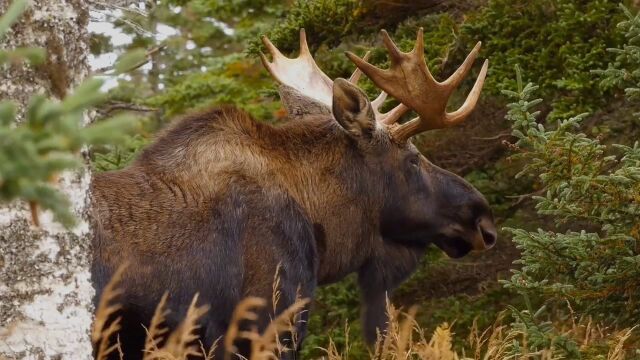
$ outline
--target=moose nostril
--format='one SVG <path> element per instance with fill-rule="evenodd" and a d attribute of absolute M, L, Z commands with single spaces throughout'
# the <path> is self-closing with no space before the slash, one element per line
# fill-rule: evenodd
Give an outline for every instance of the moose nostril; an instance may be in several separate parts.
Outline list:
<path fill-rule="evenodd" d="M 483 238 L 485 243 L 487 247 L 491 247 L 496 244 L 497 236 L 495 232 L 496 231 L 488 231 L 484 229 L 481 229 Z"/>
<path fill-rule="evenodd" d="M 484 217 L 478 222 L 479 231 L 480 229 L 483 239 L 483 240 L 487 247 L 488 248 L 492 247 L 496 243 L 497 239 L 497 232 L 494 225 L 492 220 L 488 218 Z"/>

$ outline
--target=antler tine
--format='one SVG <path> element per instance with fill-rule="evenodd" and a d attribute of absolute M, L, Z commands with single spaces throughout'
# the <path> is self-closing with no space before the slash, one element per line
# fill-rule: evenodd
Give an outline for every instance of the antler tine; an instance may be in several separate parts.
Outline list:
<path fill-rule="evenodd" d="M 404 114 L 409 110 L 411 110 L 407 106 L 401 103 L 395 107 L 391 110 L 383 115 L 384 115 L 380 122 L 387 125 L 391 125 L 397 123 Z"/>
<path fill-rule="evenodd" d="M 307 57 L 312 58 L 312 56 L 309 49 L 306 37 L 306 32 L 304 28 L 301 28 L 299 32 L 300 41 L 300 52 L 299 56 L 302 57 Z"/>
<path fill-rule="evenodd" d="M 451 113 L 447 113 L 445 119 L 447 125 L 452 126 L 462 122 L 473 111 L 479 99 L 484 83 L 488 71 L 489 61 L 487 58 L 483 64 L 483 66 L 475 83 L 464 104 L 457 110 Z"/>
<path fill-rule="evenodd" d="M 426 76 L 426 81 L 432 84 L 437 82 L 431 73 L 426 63 L 424 55 L 424 31 L 421 26 L 418 30 L 414 47 L 410 54 L 414 56 L 419 67 Z"/>
<path fill-rule="evenodd" d="M 418 54 L 423 57 L 424 57 L 424 40 L 423 29 L 421 26 L 418 31 L 416 42 L 412 51 L 412 53 L 414 53 Z"/>
<path fill-rule="evenodd" d="M 260 55 L 262 62 L 265 67 L 275 80 L 281 84 L 294 89 L 301 94 L 318 102 L 330 108 L 332 99 L 332 80 L 317 66 L 309 49 L 304 28 L 302 28 L 299 35 L 300 39 L 300 52 L 298 57 L 294 58 L 289 58 L 283 55 L 266 36 L 262 36 L 262 41 L 274 60 L 270 62 L 262 52 Z"/>
<path fill-rule="evenodd" d="M 386 99 L 388 95 L 385 91 L 382 91 L 376 99 L 372 101 L 371 102 L 372 107 L 376 110 L 379 110 L 383 104 Z"/>
<path fill-rule="evenodd" d="M 383 83 L 388 82 L 393 80 L 389 70 L 380 69 L 360 58 L 356 55 L 348 51 L 345 53 L 348 58 L 366 75 L 379 87 L 380 87 L 379 83 Z"/>
<path fill-rule="evenodd" d="M 270 40 L 269 40 L 267 36 L 263 35 L 261 38 L 263 43 L 268 50 L 271 55 L 272 55 L 274 63 L 278 58 L 284 58 L 284 56 Z"/>
<path fill-rule="evenodd" d="M 428 82 L 437 83 L 437 82 L 433 77 L 425 62 L 424 55 L 424 41 L 423 28 L 419 27 L 414 47 L 410 52 L 406 53 L 402 52 L 393 41 L 386 30 L 381 30 L 382 39 L 389 53 L 392 63 L 392 68 L 394 63 L 401 61 L 403 57 L 408 58 L 414 58 L 420 69 L 424 71 Z"/>
<path fill-rule="evenodd" d="M 452 89 L 457 88 L 467 75 L 471 69 L 478 55 L 481 48 L 481 42 L 478 42 L 473 49 L 468 55 L 463 63 L 447 80 L 442 83 L 443 85 L 448 86 Z"/>
<path fill-rule="evenodd" d="M 260 58 L 263 65 L 273 78 L 280 83 L 282 83 L 282 82 L 279 78 L 277 72 L 276 73 L 272 67 L 272 65 L 267 58 L 265 54 L 261 51 L 260 52 Z"/>
<path fill-rule="evenodd" d="M 392 62 L 399 62 L 401 59 L 403 54 L 396 45 L 390 37 L 387 31 L 383 29 L 381 32 L 383 42 L 389 53 Z"/>
<path fill-rule="evenodd" d="M 272 56 L 272 62 L 270 62 L 264 53 L 260 50 L 260 58 L 264 66 L 267 70 L 277 81 L 281 83 L 283 82 L 274 68 L 274 64 L 280 59 L 285 58 L 284 56 L 264 34 L 261 38 L 264 45 Z"/>
<path fill-rule="evenodd" d="M 401 103 L 388 112 L 383 114 L 380 110 L 384 103 L 387 97 L 387 92 L 382 91 L 376 99 L 371 102 L 377 122 L 384 124 L 389 125 L 396 123 L 409 109 L 407 106 Z"/>
<path fill-rule="evenodd" d="M 385 91 L 382 91 L 375 100 L 371 101 L 371 103 L 377 123 L 378 122 L 383 124 L 387 114 L 381 112 L 381 109 L 388 95 Z"/>
<path fill-rule="evenodd" d="M 357 85 L 358 82 L 361 77 L 362 73 L 362 72 L 357 66 L 356 68 L 352 74 L 349 79 L 349 82 L 355 85 Z M 362 60 L 366 62 L 370 58 L 371 52 L 372 51 L 367 51 L 364 56 Z"/>

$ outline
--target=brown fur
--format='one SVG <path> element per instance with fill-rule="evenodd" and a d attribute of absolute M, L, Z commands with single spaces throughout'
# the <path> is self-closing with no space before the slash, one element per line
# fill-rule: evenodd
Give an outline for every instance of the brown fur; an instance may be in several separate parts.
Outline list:
<path fill-rule="evenodd" d="M 102 224 L 104 230 L 117 239 L 128 237 L 132 241 L 114 244 L 113 254 L 107 253 L 103 257 L 120 263 L 122 252 L 137 251 L 151 252 L 161 256 L 168 256 L 180 246 L 189 246 L 176 233 L 188 232 L 195 220 L 207 215 L 206 210 L 216 195 L 239 173 L 265 186 L 275 186 L 290 194 L 323 228 L 325 240 L 362 239 L 360 232 L 378 222 L 376 217 L 363 218 L 369 205 L 362 203 L 358 193 L 350 192 L 343 179 L 351 174 L 338 172 L 340 168 L 349 168 L 344 162 L 346 152 L 356 151 L 355 146 L 337 125 L 322 119 L 308 119 L 303 123 L 289 123 L 279 127 L 258 123 L 241 111 L 228 107 L 188 116 L 166 131 L 147 149 L 131 167 L 120 171 L 98 174 L 93 183 L 95 207 L 98 219 L 110 219 Z M 320 278 L 342 277 L 331 273 L 353 272 L 354 254 L 367 255 L 366 244 L 356 243 L 324 244 L 325 257 L 332 259 L 332 264 Z M 356 227 L 335 218 L 335 209 L 340 209 L 344 216 L 362 223 Z"/>
<path fill-rule="evenodd" d="M 178 308 L 178 317 L 196 291 L 218 312 L 205 322 L 203 332 L 208 342 L 223 333 L 233 308 L 241 298 L 248 296 L 270 297 L 274 272 L 282 265 L 283 308 L 290 305 L 301 286 L 304 297 L 310 297 L 316 285 L 336 281 L 353 272 L 358 272 L 363 295 L 365 330 L 368 340 L 374 340 L 376 330 L 385 328 L 384 297 L 414 270 L 426 246 L 434 242 L 452 256 L 466 255 L 473 243 L 489 241 L 485 224 L 492 221 L 490 210 L 481 195 L 462 179 L 431 164 L 409 143 L 397 144 L 392 141 L 387 130 L 375 125 L 369 102 L 363 93 L 346 84 L 347 89 L 334 89 L 334 119 L 327 115 L 310 116 L 278 127 L 256 122 L 245 113 L 229 106 L 186 117 L 165 131 L 126 169 L 96 175 L 92 187 L 97 228 L 94 244 L 94 280 L 99 293 L 112 271 L 125 260 L 132 264 L 124 286 L 132 326 L 149 320 L 155 304 L 166 290 L 174 297 L 169 304 Z M 133 342 L 122 346 L 139 346 Z"/>

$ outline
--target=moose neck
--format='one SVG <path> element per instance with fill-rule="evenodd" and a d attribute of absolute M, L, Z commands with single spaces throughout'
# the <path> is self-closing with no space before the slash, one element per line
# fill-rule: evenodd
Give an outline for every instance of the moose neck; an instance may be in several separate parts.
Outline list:
<path fill-rule="evenodd" d="M 259 153 L 253 152 L 263 163 L 256 171 L 268 182 L 267 186 L 278 186 L 291 195 L 303 209 L 313 223 L 316 243 L 320 259 L 318 278 L 322 284 L 336 281 L 359 268 L 369 256 L 374 243 L 379 237 L 379 224 L 381 201 L 376 201 L 375 195 L 382 194 L 380 179 L 370 172 L 376 169 L 376 165 L 367 165 L 366 156 L 355 141 L 332 119 L 325 115 L 293 121 L 277 127 L 260 124 L 255 142 L 248 147 L 262 149 Z"/>
<path fill-rule="evenodd" d="M 325 119 L 311 120 L 303 120 L 276 130 L 288 136 L 296 137 L 297 144 L 282 149 L 291 159 L 278 167 L 277 176 L 278 180 L 305 210 L 314 224 L 314 230 L 320 258 L 319 279 L 321 283 L 333 282 L 356 270 L 366 259 L 374 242 L 378 238 L 381 201 L 376 201 L 375 194 L 382 194 L 381 189 L 376 188 L 378 183 L 371 174 L 375 167 L 366 165 L 365 156 L 354 140 L 334 121 Z"/>

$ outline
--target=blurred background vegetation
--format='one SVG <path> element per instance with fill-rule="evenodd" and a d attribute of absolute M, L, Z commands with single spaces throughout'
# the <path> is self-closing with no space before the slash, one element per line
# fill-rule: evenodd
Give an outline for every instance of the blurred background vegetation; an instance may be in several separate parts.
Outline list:
<path fill-rule="evenodd" d="M 298 31 L 303 26 L 318 64 L 332 78 L 349 76 L 354 67 L 343 54 L 346 49 L 361 55 L 371 49 L 371 63 L 385 67 L 388 60 L 378 38 L 379 29 L 385 28 L 404 51 L 412 48 L 418 26 L 424 28 L 426 56 L 433 73 L 442 79 L 456 68 L 477 41 L 483 41 L 482 58 L 490 58 L 490 70 L 480 106 L 464 126 L 422 134 L 414 142 L 431 161 L 469 179 L 491 202 L 501 230 L 499 244 L 490 252 L 453 261 L 434 250 L 424 260 L 418 272 L 393 294 L 391 301 L 398 306 L 420 305 L 417 320 L 424 329 L 434 329 L 444 322 L 452 323 L 457 349 L 463 354 L 473 332 L 506 324 L 508 353 L 517 358 L 607 358 L 622 331 L 640 324 L 640 150 L 635 142 L 640 132 L 638 97 L 640 90 L 640 23 L 634 1 L 586 0 L 422 0 L 313 0 L 150 0 L 125 8 L 96 5 L 92 15 L 110 23 L 133 40 L 117 45 L 109 35 L 94 33 L 91 50 L 94 57 L 129 52 L 130 59 L 119 69 L 96 69 L 95 75 L 111 84 L 107 100 L 98 107 L 98 120 L 135 112 L 143 125 L 116 145 L 103 141 L 93 141 L 92 164 L 96 172 L 124 168 L 163 126 L 186 112 L 222 104 L 233 104 L 251 113 L 257 120 L 273 123 L 284 122 L 286 114 L 279 101 L 276 86 L 259 62 L 260 35 L 265 34 L 285 53 L 296 54 Z M 331 337 L 337 348 L 355 360 L 369 357 L 360 336 L 358 291 L 353 277 L 318 291 L 303 352 L 306 357 L 321 356 Z M 635 330 L 625 342 L 622 352 L 627 358 L 640 358 L 640 331 Z M 464 85 L 450 106 L 462 101 L 471 84 Z M 372 98 L 378 93 L 369 81 L 361 82 Z"/>

